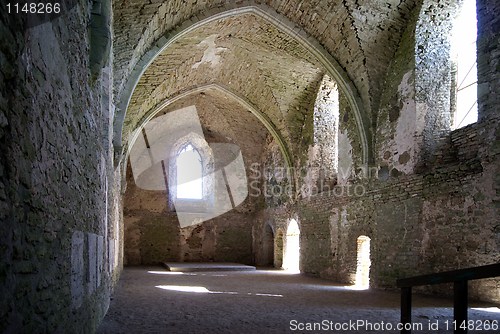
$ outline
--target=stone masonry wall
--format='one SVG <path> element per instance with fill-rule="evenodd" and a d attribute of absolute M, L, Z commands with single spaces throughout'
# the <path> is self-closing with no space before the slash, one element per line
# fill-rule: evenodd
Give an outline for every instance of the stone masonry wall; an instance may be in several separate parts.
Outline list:
<path fill-rule="evenodd" d="M 498 216 L 498 173 L 499 159 L 498 150 L 480 148 L 495 139 L 490 133 L 499 126 L 497 121 L 490 124 L 477 123 L 455 131 L 441 139 L 435 158 L 439 163 L 424 174 L 401 175 L 384 179 L 351 179 L 347 185 L 338 185 L 329 193 L 322 193 L 299 200 L 295 204 L 287 203 L 263 210 L 256 229 L 260 232 L 265 223 L 274 226 L 275 236 L 278 230 L 286 231 L 288 220 L 296 216 L 300 224 L 301 236 L 301 269 L 304 273 L 329 278 L 342 283 L 354 284 L 357 260 L 357 237 L 365 235 L 371 238 L 371 287 L 395 288 L 396 279 L 416 275 L 495 263 L 500 260 L 500 234 Z M 498 278 L 470 282 L 470 298 L 499 302 Z M 451 294 L 451 284 L 418 288 L 422 292 L 444 294 Z M 272 203 L 272 199 L 265 198 L 267 203 Z"/>
<path fill-rule="evenodd" d="M 183 262 L 235 262 L 249 264 L 254 264 L 252 252 L 252 229 L 254 217 L 253 203 L 248 199 L 231 211 L 197 225 L 181 228 L 175 211 L 171 211 L 172 206 L 165 191 L 150 191 L 142 189 L 136 186 L 129 168 L 127 183 L 127 188 L 124 199 L 124 245 L 125 265 L 159 264 L 166 261 Z"/>
<path fill-rule="evenodd" d="M 486 0 L 477 0 L 478 38 L 477 42 L 478 54 L 477 58 L 478 76 L 478 105 L 479 119 L 485 121 L 491 118 L 495 118 L 498 114 L 500 99 L 498 92 L 498 87 L 500 87 L 500 77 L 499 73 L 500 65 L 500 41 L 498 37 L 500 30 L 499 26 L 500 10 L 499 6 L 493 6 L 491 2 Z"/>
<path fill-rule="evenodd" d="M 302 258 L 307 260 L 303 265 L 304 272 L 332 278 L 342 282 L 353 283 L 356 266 L 356 239 L 361 235 L 368 235 L 372 240 L 371 258 L 372 264 L 371 271 L 372 287 L 394 287 L 396 278 L 494 263 L 499 261 L 500 240 L 498 226 L 498 189 L 495 182 L 498 172 L 498 153 L 480 157 L 477 150 L 483 143 L 491 140 L 484 130 L 499 125 L 495 122 L 493 125 L 477 124 L 454 131 L 447 141 L 442 141 L 441 158 L 444 163 L 426 173 L 419 175 L 403 176 L 386 181 L 376 180 L 360 183 L 366 190 L 362 196 L 338 197 L 334 195 L 322 194 L 298 205 L 299 216 L 302 223 L 303 239 L 304 243 Z M 498 279 L 471 282 L 470 291 L 472 298 L 498 301 Z M 441 293 L 450 292 L 449 286 L 424 287 L 423 291 L 432 291 Z"/>
<path fill-rule="evenodd" d="M 387 76 L 377 123 L 375 165 L 366 169 L 368 173 L 359 173 L 359 151 L 351 148 L 350 155 L 342 155 L 342 141 L 339 137 L 339 170 L 346 158 L 353 167 L 346 183 L 340 183 L 330 192 L 307 197 L 300 197 L 278 204 L 273 196 L 264 200 L 275 205 L 262 211 L 262 222 L 271 222 L 277 232 L 278 222 L 297 216 L 301 231 L 301 269 L 304 273 L 328 278 L 345 283 L 354 283 L 357 261 L 357 239 L 361 234 L 371 238 L 371 260 L 370 283 L 371 287 L 394 288 L 397 278 L 495 263 L 500 261 L 499 203 L 500 199 L 499 172 L 499 125 L 497 95 L 499 74 L 498 67 L 498 21 L 495 10 L 485 2 L 478 1 L 478 32 L 479 122 L 451 132 L 446 127 L 449 111 L 444 93 L 437 106 L 432 99 L 444 89 L 428 94 L 424 93 L 443 83 L 447 75 L 440 71 L 421 79 L 422 71 L 427 67 L 432 68 L 435 59 L 423 53 L 440 52 L 431 45 L 439 45 L 436 38 L 422 42 L 422 37 L 415 37 L 415 29 L 421 12 L 428 16 L 436 15 L 436 22 L 443 22 L 443 16 L 456 9 L 447 1 L 436 7 L 426 2 L 414 12 L 412 25 L 407 28 Z M 469 287 L 470 298 L 500 302 L 500 283 L 498 279 L 471 281 Z M 340 134 L 347 132 L 347 147 L 358 147 L 341 95 L 340 100 Z M 421 286 L 417 291 L 450 295 L 452 285 Z M 436 27 L 438 33 L 449 23 Z M 419 29 L 433 29 L 428 25 L 421 25 Z M 415 63 L 415 54 L 419 51 L 421 55 Z M 433 108 L 421 107 L 428 102 Z M 438 61 L 446 61 L 439 55 Z M 426 114 L 430 109 L 433 115 Z"/>
<path fill-rule="evenodd" d="M 89 46 L 88 33 L 90 10 L 88 2 L 79 2 L 54 20 L 26 29 L 24 16 L 1 11 L 0 16 L 0 271 L 0 333 L 34 333 L 93 332 L 107 310 L 111 286 L 118 276 L 119 236 L 119 183 L 115 182 L 111 159 L 110 109 L 108 105 L 111 81 L 100 73 L 92 80 L 88 55 Z"/>

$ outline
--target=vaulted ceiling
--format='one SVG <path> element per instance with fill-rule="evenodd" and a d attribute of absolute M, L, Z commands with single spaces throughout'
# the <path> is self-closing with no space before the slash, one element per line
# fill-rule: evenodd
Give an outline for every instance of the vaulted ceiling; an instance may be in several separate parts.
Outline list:
<path fill-rule="evenodd" d="M 360 98 L 363 110 L 368 120 L 376 109 L 384 77 L 416 0 L 359 0 L 301 1 L 297 0 L 269 1 L 213 1 L 179 0 L 167 1 L 119 0 L 114 2 L 114 84 L 115 102 L 120 106 L 118 112 L 123 114 L 123 128 L 119 127 L 125 143 L 130 135 L 151 113 L 168 108 L 169 103 L 179 103 L 176 97 L 182 96 L 185 101 L 193 90 L 193 99 L 200 100 L 199 88 L 216 84 L 231 94 L 209 94 L 212 105 L 227 105 L 234 102 L 216 102 L 236 96 L 263 114 L 290 147 L 299 136 L 305 113 L 310 112 L 321 79 L 328 70 L 317 55 L 322 50 L 326 52 L 343 78 Z M 233 135 L 227 132 L 228 127 L 212 126 L 223 136 L 239 137 L 239 141 L 251 143 L 252 132 L 233 130 Z M 221 115 L 231 119 L 241 113 L 241 102 L 237 108 L 225 108 Z M 273 22 L 253 11 L 245 11 L 252 6 L 274 18 Z M 319 47 L 314 51 L 298 41 L 296 35 Z M 250 123 L 240 122 L 241 130 Z"/>

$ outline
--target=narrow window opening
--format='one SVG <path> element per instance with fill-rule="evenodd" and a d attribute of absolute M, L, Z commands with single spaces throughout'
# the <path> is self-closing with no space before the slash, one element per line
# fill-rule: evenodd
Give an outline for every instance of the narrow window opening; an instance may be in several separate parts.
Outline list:
<path fill-rule="evenodd" d="M 190 144 L 188 144 L 179 151 L 176 161 L 177 183 L 176 181 L 177 189 L 177 198 L 182 199 L 202 199 L 203 195 L 203 175 L 202 161 L 201 157 L 197 150 Z"/>
<path fill-rule="evenodd" d="M 339 93 L 337 83 L 327 75 L 324 75 L 319 88 L 315 102 L 313 115 L 314 137 L 314 165 L 321 166 L 317 176 L 317 180 L 320 190 L 330 190 L 321 188 L 331 186 L 336 182 L 338 170 L 338 142 L 339 120 Z"/>
<path fill-rule="evenodd" d="M 355 284 L 356 289 L 369 289 L 369 275 L 371 262 L 370 257 L 370 238 L 366 236 L 360 236 L 357 240 L 357 266 Z"/>
<path fill-rule="evenodd" d="M 476 0 L 464 0 L 464 1 L 455 22 L 452 35 L 452 53 L 455 59 L 455 63 L 456 73 L 454 73 L 456 104 L 456 110 L 453 119 L 453 130 L 477 122 L 478 117 L 477 98 L 477 58 L 476 54 L 477 50 L 476 45 L 477 33 Z"/>
<path fill-rule="evenodd" d="M 284 258 L 283 263 L 283 269 L 289 272 L 294 273 L 300 273 L 300 232 L 298 224 L 296 220 L 292 219 L 289 224 L 286 235 L 285 246 Z"/>

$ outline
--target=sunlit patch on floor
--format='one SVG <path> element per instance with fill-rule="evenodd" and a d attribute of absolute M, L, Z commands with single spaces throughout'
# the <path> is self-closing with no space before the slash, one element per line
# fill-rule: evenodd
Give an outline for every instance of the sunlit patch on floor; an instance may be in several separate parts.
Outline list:
<path fill-rule="evenodd" d="M 166 275 L 182 275 L 185 273 L 181 272 L 175 272 L 159 271 L 148 271 L 149 274 L 153 274 Z"/>
<path fill-rule="evenodd" d="M 167 285 L 158 285 L 160 286 L 156 286 L 156 287 L 161 289 L 175 291 L 184 292 L 203 293 L 210 293 L 210 292 L 207 288 L 199 286 L 187 286 Z"/>
<path fill-rule="evenodd" d="M 493 313 L 500 313 L 500 308 L 496 307 L 486 307 L 482 308 L 472 308 L 472 310 L 488 312 Z"/>
<path fill-rule="evenodd" d="M 202 293 L 213 294 L 220 294 L 241 295 L 245 295 L 245 293 L 242 293 L 230 291 L 209 291 L 206 287 L 198 286 L 189 286 L 167 285 L 159 285 L 155 287 L 160 289 L 181 292 Z M 280 294 L 258 293 L 246 293 L 246 295 L 256 296 L 273 297 L 284 297 Z"/>
<path fill-rule="evenodd" d="M 367 290 L 367 288 L 354 285 L 344 286 L 346 285 L 336 285 L 332 283 L 331 285 L 317 284 L 300 284 L 300 289 L 314 290 L 335 291 L 343 291 L 347 290 L 352 291 L 362 291 Z"/>
<path fill-rule="evenodd" d="M 300 272 L 292 272 L 285 270 L 281 270 L 271 269 L 269 270 L 258 270 L 259 274 L 274 275 L 300 275 Z"/>
<path fill-rule="evenodd" d="M 187 273 L 183 272 L 165 271 L 149 271 L 147 272 L 151 274 L 166 275 L 176 275 L 195 276 L 204 276 L 221 277 L 225 277 L 228 275 L 224 274 L 205 274 Z"/>
<path fill-rule="evenodd" d="M 359 291 L 368 290 L 369 288 L 368 286 L 364 285 L 352 285 L 350 286 L 343 286 L 344 289 L 351 290 Z"/>
<path fill-rule="evenodd" d="M 283 295 L 277 294 L 269 294 L 257 293 L 253 295 L 259 296 L 274 297 L 283 297 Z"/>

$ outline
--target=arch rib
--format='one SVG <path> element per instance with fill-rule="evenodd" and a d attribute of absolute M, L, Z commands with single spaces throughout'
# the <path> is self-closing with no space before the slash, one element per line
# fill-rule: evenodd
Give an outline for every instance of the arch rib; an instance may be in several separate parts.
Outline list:
<path fill-rule="evenodd" d="M 372 160 L 371 139 L 371 132 L 367 115 L 364 111 L 363 104 L 356 88 L 346 73 L 336 60 L 320 45 L 318 41 L 288 19 L 267 6 L 259 4 L 244 4 L 237 8 L 222 8 L 220 12 L 212 14 L 195 22 L 188 21 L 188 25 L 175 32 L 170 36 L 168 34 L 160 38 L 152 48 L 143 55 L 130 74 L 121 95 L 114 120 L 114 141 L 115 150 L 122 152 L 123 146 L 122 132 L 126 114 L 132 95 L 142 75 L 157 56 L 174 43 L 189 33 L 216 20 L 244 14 L 254 14 L 264 19 L 292 37 L 314 56 L 325 68 L 327 72 L 338 84 L 348 101 L 354 113 L 362 148 L 362 162 L 366 165 Z"/>

